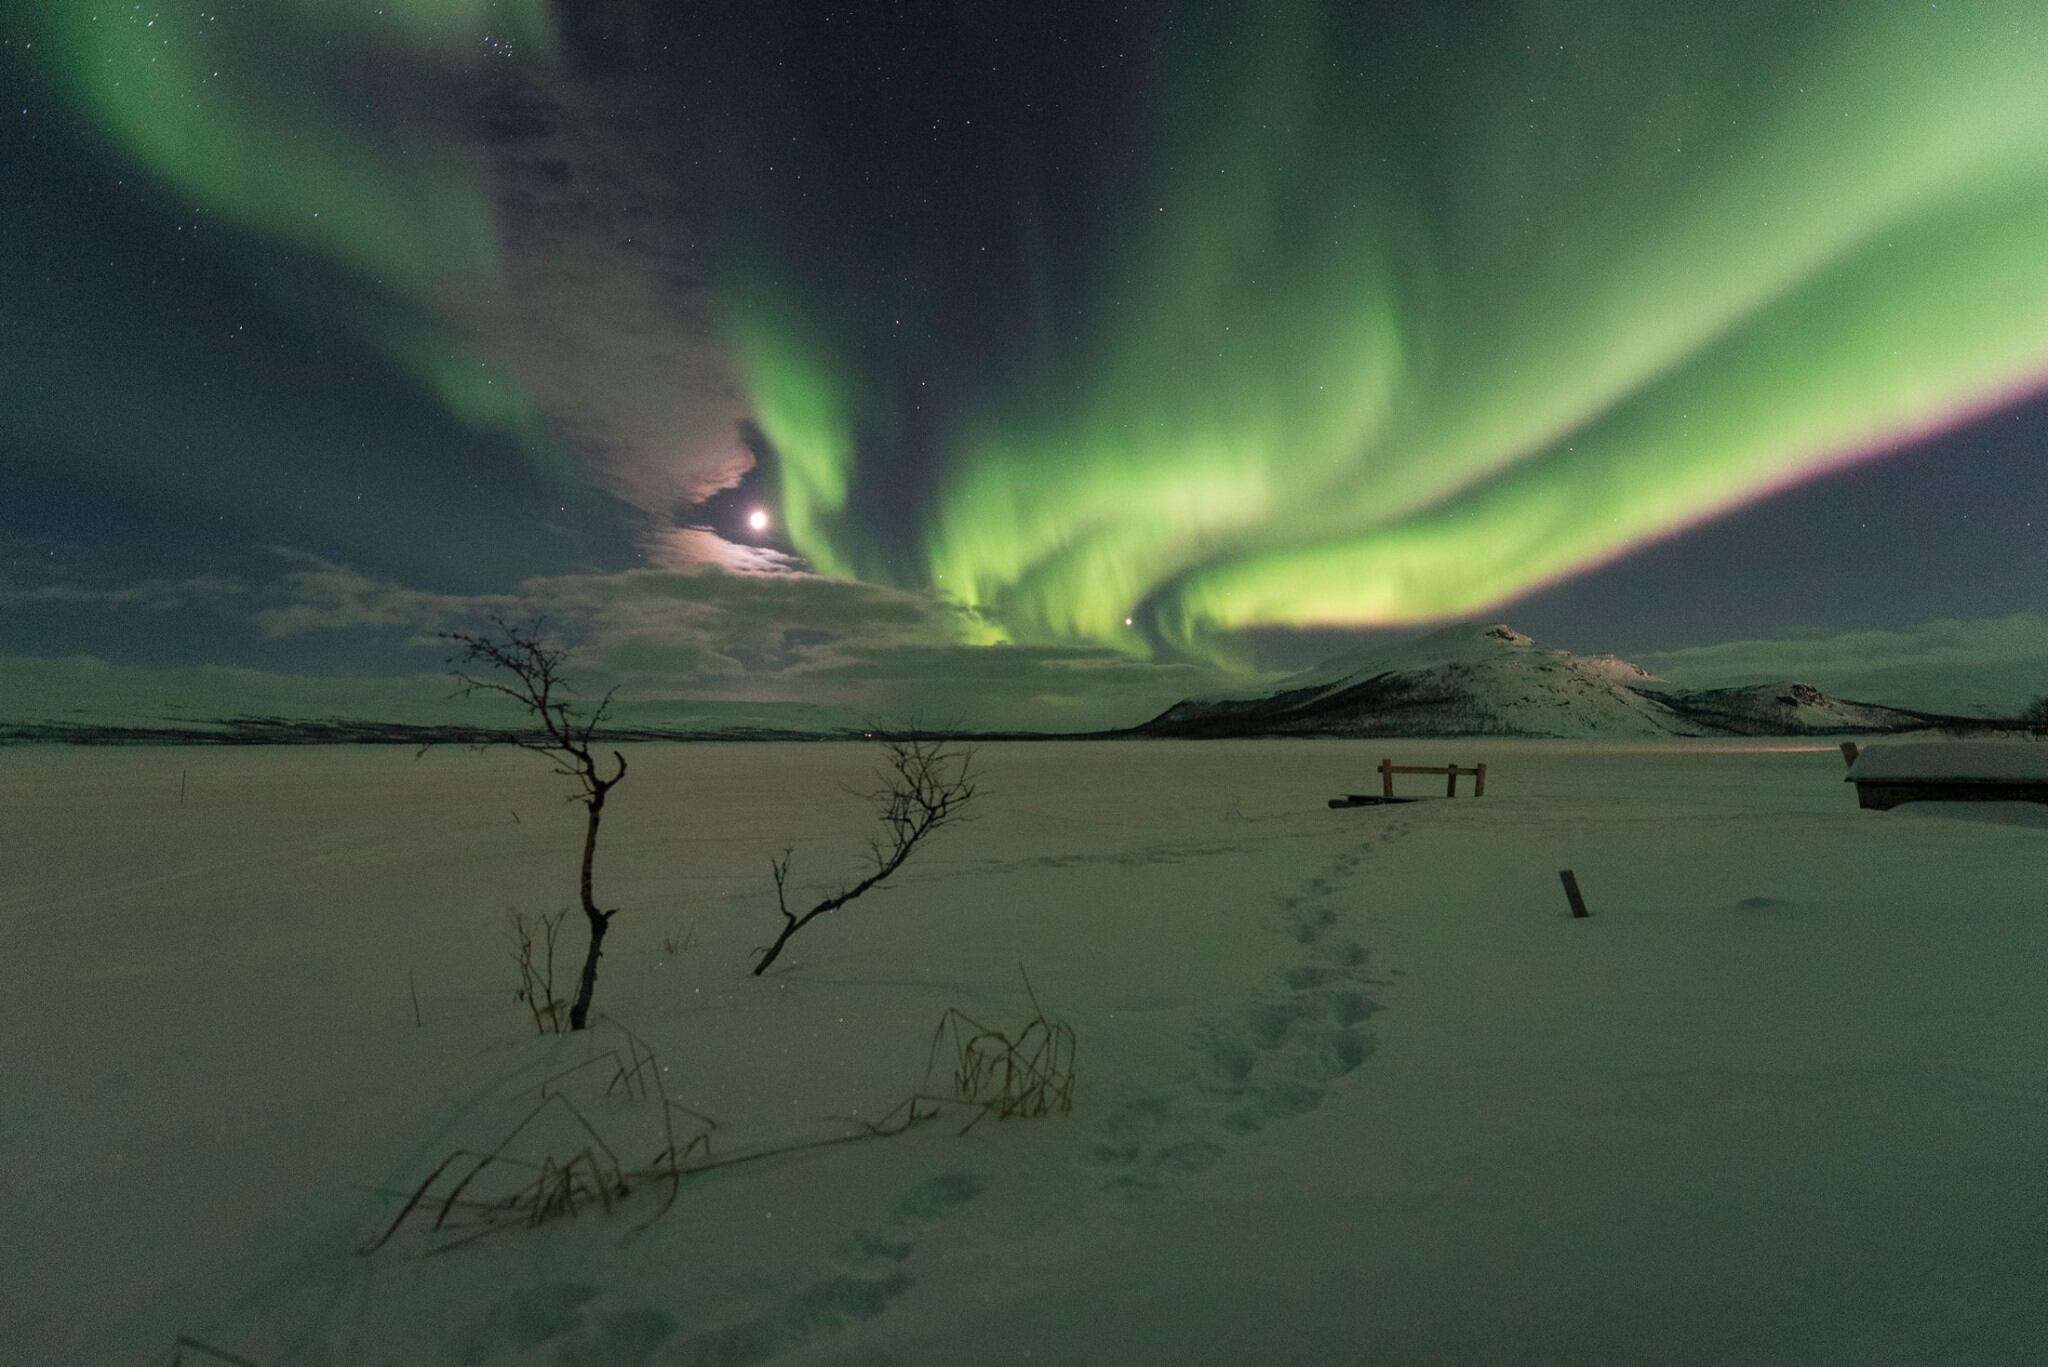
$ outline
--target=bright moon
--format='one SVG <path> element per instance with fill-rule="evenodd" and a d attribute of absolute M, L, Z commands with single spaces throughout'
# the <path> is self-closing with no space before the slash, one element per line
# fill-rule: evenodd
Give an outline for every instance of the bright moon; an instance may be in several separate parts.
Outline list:
<path fill-rule="evenodd" d="M 765 530 L 769 523 L 769 516 L 765 510 L 757 509 L 751 512 L 748 517 L 748 524 L 752 530 L 757 532 Z"/>

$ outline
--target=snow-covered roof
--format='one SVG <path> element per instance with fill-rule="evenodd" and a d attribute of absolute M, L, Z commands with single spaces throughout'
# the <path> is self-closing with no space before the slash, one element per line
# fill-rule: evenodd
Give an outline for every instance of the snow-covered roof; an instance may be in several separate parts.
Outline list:
<path fill-rule="evenodd" d="M 1891 781 L 1917 779 L 2000 782 L 2021 781 L 2048 781 L 2048 744 L 2019 741 L 1946 741 L 1878 745 L 1862 749 L 1847 775 L 1851 781 Z"/>

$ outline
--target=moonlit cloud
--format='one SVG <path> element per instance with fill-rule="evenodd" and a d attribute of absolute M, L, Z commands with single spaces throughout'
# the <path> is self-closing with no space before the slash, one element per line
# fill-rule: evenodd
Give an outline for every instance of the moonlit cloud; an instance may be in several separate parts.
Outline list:
<path fill-rule="evenodd" d="M 801 559 L 773 547 L 735 542 L 707 528 L 683 526 L 650 533 L 642 548 L 649 565 L 655 568 L 683 572 L 700 569 L 718 569 L 736 573 L 760 574 L 800 572 L 804 567 Z"/>
<path fill-rule="evenodd" d="M 438 679 L 448 631 L 488 630 L 490 618 L 543 619 L 550 634 L 573 648 L 577 677 L 590 688 L 621 685 L 623 715 L 649 721 L 713 703 L 821 707 L 850 722 L 917 715 L 994 728 L 1095 729 L 1135 724 L 1191 692 L 1219 688 L 1221 678 L 1200 666 L 1150 663 L 1086 645 L 980 647 L 961 643 L 981 630 L 968 611 L 939 597 L 778 568 L 765 572 L 639 570 L 532 578 L 506 593 L 463 595 L 429 591 L 381 579 L 301 551 L 277 547 L 269 553 L 285 567 L 273 580 L 227 584 L 226 611 L 274 641 L 330 636 L 378 642 L 377 657 L 414 679 Z M 364 680 L 354 693 L 339 683 L 293 685 L 274 672 L 258 671 L 243 681 L 250 696 L 228 712 L 289 711 L 359 695 L 362 704 L 423 696 L 419 683 Z M 100 660 L 94 678 L 122 680 L 120 709 L 125 717 L 144 707 L 148 687 Z M 178 603 L 157 585 L 99 592 L 170 612 Z M 58 696 L 56 676 L 18 660 L 23 676 L 41 679 L 36 695 Z M 232 691 L 240 674 L 204 674 L 208 692 Z M 408 705 L 399 719 L 455 715 Z M 87 590 L 44 597 L 83 602 Z"/>
<path fill-rule="evenodd" d="M 737 435 L 749 408 L 716 335 L 714 304 L 691 225 L 692 207 L 663 170 L 664 149 L 634 127 L 632 93 L 560 74 L 522 88 L 517 117 L 504 120 L 486 155 L 503 252 L 506 294 L 513 303 L 494 340 L 600 485 L 646 513 L 657 529 L 673 512 L 735 485 L 755 462 Z"/>

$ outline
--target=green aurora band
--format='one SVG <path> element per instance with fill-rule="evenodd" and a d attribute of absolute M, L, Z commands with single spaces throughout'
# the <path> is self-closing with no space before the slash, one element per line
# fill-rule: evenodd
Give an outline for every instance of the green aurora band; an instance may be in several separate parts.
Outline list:
<path fill-rule="evenodd" d="M 977 640 L 1093 642 L 1231 661 L 1233 633 L 1263 624 L 1416 624 L 1484 610 L 1809 477 L 2016 398 L 2048 376 L 2048 12 L 2037 1 L 1463 0 L 1455 4 L 1160 4 L 1117 74 L 1072 54 L 1009 75 L 944 46 L 905 59 L 906 127 L 976 95 L 1015 153 L 926 167 L 898 131 L 895 171 L 860 157 L 877 140 L 829 96 L 843 73 L 775 59 L 805 10 L 763 2 L 719 11 L 743 32 L 701 102 L 678 115 L 677 177 L 693 164 L 732 351 L 776 460 L 784 526 L 821 573 L 939 591 L 965 606 Z M 281 270 L 279 295 L 365 338 L 464 422 L 507 432 L 542 463 L 559 454 L 536 401 L 488 348 L 507 290 L 487 162 L 449 106 L 502 62 L 517 81 L 547 84 L 566 60 L 550 0 L 278 0 L 101 7 L 64 0 L 25 20 L 37 61 L 118 156 L 219 220 L 322 266 L 317 280 Z M 1030 13 L 940 6 L 901 25 L 973 39 L 975 22 L 1039 26 Z M 1074 80 L 1100 127 L 1073 116 L 1036 153 L 1048 88 Z"/>
<path fill-rule="evenodd" d="M 261 263 L 279 297 L 331 324 L 345 312 L 352 327 L 463 423 L 510 432 L 545 462 L 555 458 L 525 389 L 478 343 L 477 328 L 504 295 L 489 179 L 460 122 L 450 119 L 446 91 L 453 82 L 473 83 L 492 60 L 544 72 L 552 62 L 554 22 L 546 0 L 286 0 L 158 0 L 149 6 L 63 2 L 29 18 L 30 53 L 89 119 L 111 151 L 247 239 L 273 241 L 339 275 L 339 285 Z"/>
<path fill-rule="evenodd" d="M 1102 189 L 1116 204 L 1083 226 L 1110 267 L 1080 280 L 1058 388 L 997 357 L 947 416 L 922 461 L 935 483 L 914 568 L 847 514 L 866 482 L 888 483 L 904 421 L 888 400 L 927 357 L 874 341 L 921 307 L 930 332 L 946 328 L 915 290 L 874 291 L 852 262 L 765 231 L 728 271 L 734 337 L 764 431 L 779 451 L 787 521 L 799 549 L 826 571 L 931 585 L 978 611 L 991 639 L 1078 640 L 1231 659 L 1230 633 L 1266 624 L 1417 624 L 1481 611 L 1799 481 L 2019 397 L 2048 375 L 2048 13 L 2036 2 L 1677 5 L 1528 0 L 1393 33 L 1367 30 L 1354 7 L 1282 2 L 1181 31 L 1154 56 L 1138 176 Z M 1044 318 L 1017 317 L 1019 337 L 1043 330 Z"/>

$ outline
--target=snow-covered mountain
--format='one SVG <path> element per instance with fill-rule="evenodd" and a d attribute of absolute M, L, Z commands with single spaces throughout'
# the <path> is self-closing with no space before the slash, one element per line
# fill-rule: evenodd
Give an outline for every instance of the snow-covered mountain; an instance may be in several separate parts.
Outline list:
<path fill-rule="evenodd" d="M 1583 656 L 1544 647 L 1504 623 L 1455 625 L 1409 641 L 1362 648 L 1290 677 L 1263 694 L 1244 699 L 1187 699 L 1136 730 L 1142 734 L 1185 737 L 1265 734 L 1378 736 L 1491 734 L 1571 738 L 1872 733 L 1957 724 L 1960 719 L 1833 698 L 1806 684 L 1789 682 L 1707 690 L 1678 690 L 1630 662 L 1608 655 Z"/>

